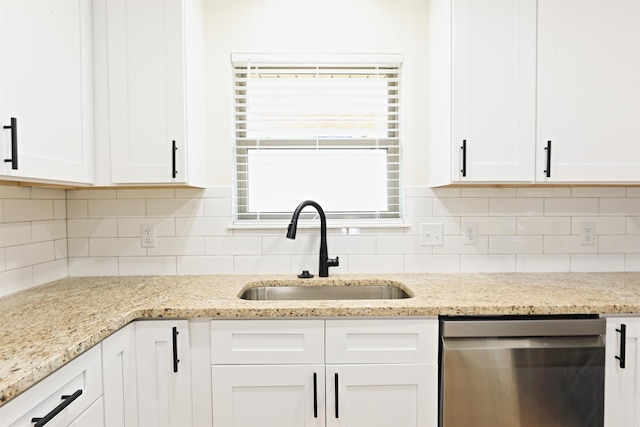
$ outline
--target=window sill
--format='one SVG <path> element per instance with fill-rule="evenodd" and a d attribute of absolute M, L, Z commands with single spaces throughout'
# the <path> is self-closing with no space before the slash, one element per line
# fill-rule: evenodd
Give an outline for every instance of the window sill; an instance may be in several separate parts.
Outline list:
<path fill-rule="evenodd" d="M 327 220 L 327 230 L 342 230 L 344 234 L 358 234 L 357 230 L 364 229 L 406 229 L 411 225 L 401 220 L 379 221 L 370 221 Z M 234 230 L 286 230 L 289 224 L 289 220 L 281 220 L 277 221 L 237 221 L 229 225 L 227 229 Z M 298 229 L 320 229 L 320 220 L 318 219 L 307 221 L 299 221 L 298 225 Z"/>

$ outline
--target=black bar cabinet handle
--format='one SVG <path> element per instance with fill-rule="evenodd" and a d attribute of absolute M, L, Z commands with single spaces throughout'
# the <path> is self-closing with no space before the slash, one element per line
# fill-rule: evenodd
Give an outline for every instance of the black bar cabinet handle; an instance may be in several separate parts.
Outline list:
<path fill-rule="evenodd" d="M 314 403 L 313 408 L 314 414 L 314 418 L 318 418 L 318 412 L 317 391 L 317 373 L 313 373 L 313 387 Z"/>
<path fill-rule="evenodd" d="M 173 372 L 176 373 L 178 372 L 178 364 L 180 361 L 178 357 L 178 353 L 177 338 L 178 333 L 177 327 L 173 327 L 172 331 L 173 341 Z"/>
<path fill-rule="evenodd" d="M 626 349 L 626 324 L 621 324 L 620 329 L 616 329 L 616 332 L 620 332 L 621 337 L 620 338 L 620 355 L 615 357 L 615 359 L 619 360 L 619 366 L 621 369 L 625 369 Z"/>
<path fill-rule="evenodd" d="M 548 179 L 551 175 L 551 141 L 547 141 L 547 147 L 545 147 L 546 153 L 546 170 L 543 171 Z"/>
<path fill-rule="evenodd" d="M 11 163 L 11 167 L 14 171 L 18 169 L 18 150 L 17 143 L 18 145 L 17 132 L 17 118 L 10 118 L 10 125 L 5 125 L 4 129 L 11 129 L 11 158 L 7 159 L 3 159 L 5 163 Z"/>
<path fill-rule="evenodd" d="M 462 146 L 460 147 L 462 151 L 462 168 L 460 171 L 462 175 L 462 177 L 466 177 L 466 146 L 467 142 L 466 139 L 462 141 Z"/>
<path fill-rule="evenodd" d="M 178 172 L 176 169 L 176 152 L 178 148 L 177 147 L 176 142 L 174 139 L 172 142 L 172 178 L 176 178 Z"/>
<path fill-rule="evenodd" d="M 61 398 L 63 401 L 51 411 L 43 417 L 35 417 L 31 419 L 31 422 L 34 423 L 34 427 L 40 427 L 44 426 L 81 395 L 82 395 L 83 391 L 79 389 L 71 395 L 62 395 Z"/>
<path fill-rule="evenodd" d="M 335 396 L 335 418 L 339 418 L 339 389 L 338 391 L 339 386 L 339 382 L 338 373 L 335 373 L 334 376 Z"/>

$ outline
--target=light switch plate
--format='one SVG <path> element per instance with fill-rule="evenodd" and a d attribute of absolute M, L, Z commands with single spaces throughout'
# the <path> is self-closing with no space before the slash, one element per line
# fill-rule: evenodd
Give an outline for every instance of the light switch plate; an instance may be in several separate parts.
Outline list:
<path fill-rule="evenodd" d="M 420 246 L 443 246 L 443 223 L 420 223 Z"/>

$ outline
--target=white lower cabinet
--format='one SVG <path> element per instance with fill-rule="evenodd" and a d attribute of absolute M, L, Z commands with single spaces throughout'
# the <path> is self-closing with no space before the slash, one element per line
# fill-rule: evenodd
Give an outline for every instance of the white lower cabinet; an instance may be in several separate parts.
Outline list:
<path fill-rule="evenodd" d="M 135 346 L 135 328 L 134 323 L 130 323 L 107 338 L 102 343 L 103 389 L 105 424 L 110 427 L 137 427 L 137 392 Z"/>
<path fill-rule="evenodd" d="M 292 427 L 308 426 L 429 427 L 437 425 L 437 365 L 438 327 L 436 319 L 373 319 L 313 320 L 213 320 L 211 341 L 214 426 L 235 427 L 265 426 Z"/>
<path fill-rule="evenodd" d="M 185 320 L 145 320 L 135 322 L 135 339 L 138 416 L 139 426 L 151 426 L 155 427 L 168 426 L 193 426 L 193 420 L 190 355 L 189 322 Z"/>
<path fill-rule="evenodd" d="M 605 373 L 605 427 L 640 427 L 640 317 L 607 317 Z"/>
<path fill-rule="evenodd" d="M 44 425 L 48 427 L 75 426 L 99 427 L 105 425 L 102 407 L 102 378 L 100 345 L 89 350 L 56 371 L 0 408 L 0 426 L 7 427 L 38 427 Z"/>

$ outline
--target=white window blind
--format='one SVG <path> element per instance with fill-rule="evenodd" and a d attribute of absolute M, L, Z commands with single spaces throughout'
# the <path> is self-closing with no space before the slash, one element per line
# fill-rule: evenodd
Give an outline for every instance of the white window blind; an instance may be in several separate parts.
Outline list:
<path fill-rule="evenodd" d="M 400 118 L 399 103 L 401 58 L 397 55 L 378 55 L 367 57 L 349 55 L 313 61 L 293 55 L 284 58 L 262 54 L 256 58 L 249 55 L 235 55 L 232 59 L 234 70 L 236 183 L 235 212 L 237 220 L 263 220 L 288 218 L 299 202 L 309 199 L 315 200 L 323 207 L 328 218 L 353 219 L 400 219 Z"/>

